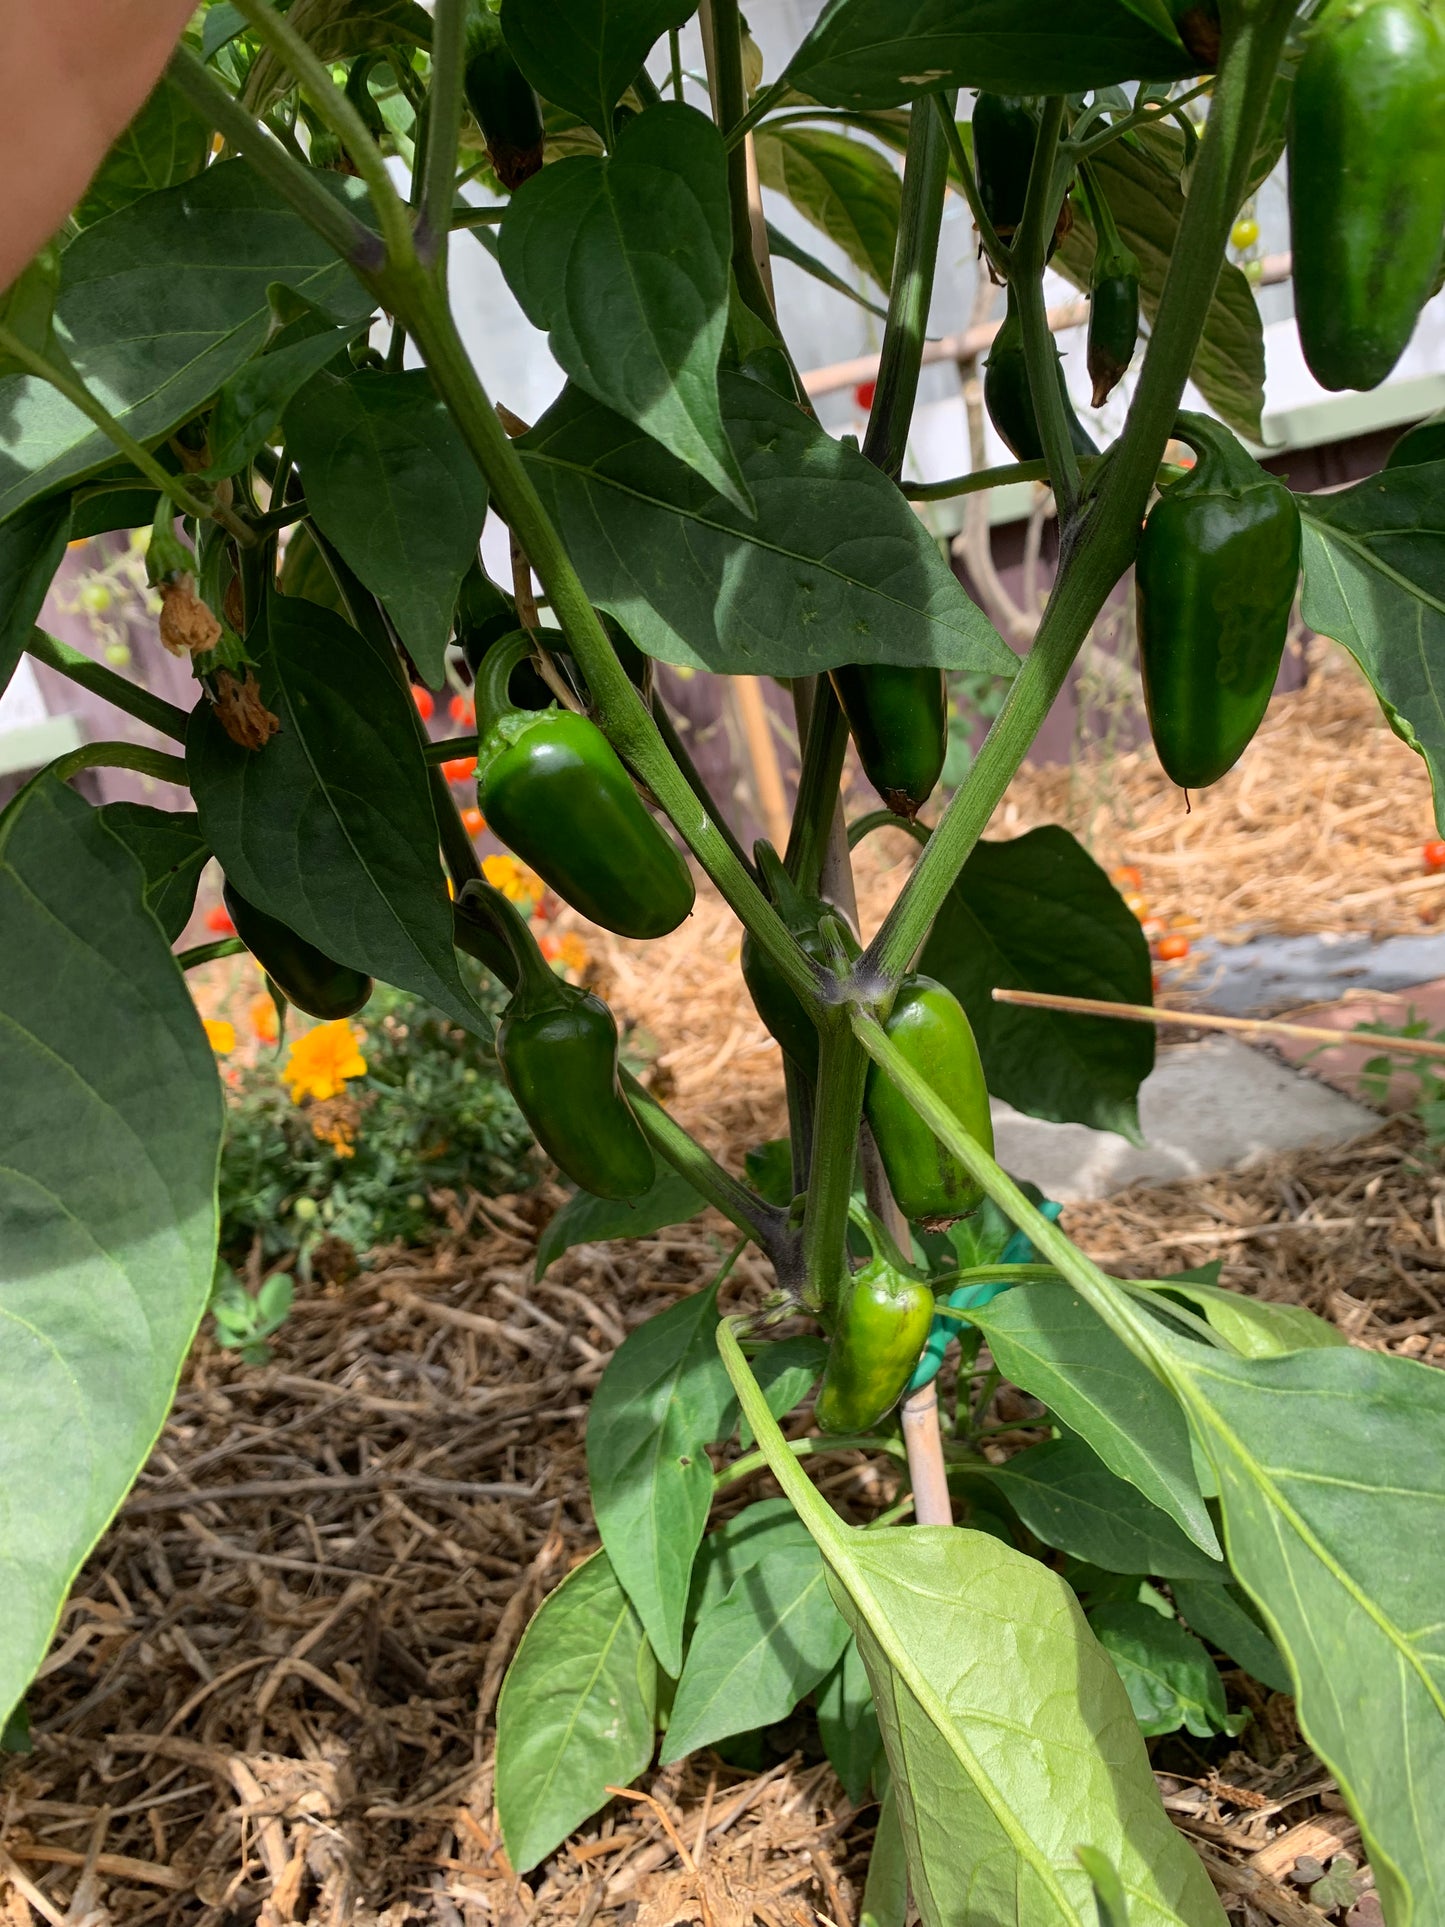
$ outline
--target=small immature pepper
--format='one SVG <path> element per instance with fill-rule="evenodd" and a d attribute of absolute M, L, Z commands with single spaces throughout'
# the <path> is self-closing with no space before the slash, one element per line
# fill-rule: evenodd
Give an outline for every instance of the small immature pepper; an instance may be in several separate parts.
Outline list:
<path fill-rule="evenodd" d="M 987 1086 L 974 1034 L 962 1005 L 949 989 L 934 979 L 917 973 L 904 976 L 883 1027 L 888 1038 L 951 1110 L 971 1137 L 992 1155 L 994 1139 Z M 941 1227 L 975 1210 L 982 1198 L 980 1187 L 877 1065 L 869 1065 L 864 1106 L 893 1195 L 905 1216 L 930 1228 Z"/>
<path fill-rule="evenodd" d="M 505 190 L 513 192 L 542 167 L 544 148 L 544 128 L 537 96 L 519 68 L 505 40 L 499 16 L 482 0 L 473 0 L 468 23 L 464 86 L 467 103 L 482 132 L 494 171 Z"/>
<path fill-rule="evenodd" d="M 831 671 L 833 689 L 846 718 L 864 771 L 888 809 L 912 821 L 937 784 L 947 753 L 947 690 L 942 669 L 885 665 L 847 665 Z"/>
<path fill-rule="evenodd" d="M 692 911 L 696 889 L 684 858 L 641 801 L 626 770 L 600 729 L 586 717 L 554 706 L 539 711 L 515 708 L 508 693 L 512 672 L 529 654 L 533 639 L 520 630 L 488 651 L 476 685 L 479 733 L 477 795 L 482 815 L 496 835 L 570 905 L 601 926 L 628 937 L 657 938 L 677 928 Z"/>
<path fill-rule="evenodd" d="M 360 1011 L 370 999 L 374 986 L 371 976 L 336 962 L 280 921 L 248 902 L 228 880 L 223 887 L 223 900 L 238 936 L 286 1000 L 307 1014 L 326 1021 L 346 1019 Z"/>
<path fill-rule="evenodd" d="M 1020 462 L 1042 460 L 1044 451 L 1028 376 L 1022 326 L 1010 289 L 1005 319 L 992 345 L 984 369 L 984 402 L 997 433 Z M 1054 363 L 1071 442 L 1080 457 L 1097 456 L 1099 448 L 1076 415 L 1065 386 L 1061 361 L 1055 352 Z"/>
<path fill-rule="evenodd" d="M 873 1250 L 869 1262 L 844 1282 L 815 1409 L 819 1429 L 832 1434 L 864 1433 L 879 1423 L 901 1398 L 927 1341 L 935 1312 L 934 1292 L 922 1281 L 908 1274 L 882 1227 L 869 1217 L 862 1220 Z"/>
<path fill-rule="evenodd" d="M 802 1003 L 766 954 L 745 933 L 741 954 L 742 974 L 751 999 L 767 1030 L 809 1082 L 816 1082 L 819 1058 L 818 1032 Z M 831 964 L 832 952 L 819 927 L 823 916 L 833 916 L 846 931 L 835 909 L 822 900 L 802 894 L 788 876 L 771 845 L 761 840 L 755 847 L 755 859 L 767 889 L 785 924 L 807 957 L 825 967 Z"/>
<path fill-rule="evenodd" d="M 1300 565 L 1300 514 L 1284 483 L 1260 468 L 1226 428 L 1201 414 L 1181 414 L 1174 433 L 1198 453 L 1199 460 L 1183 479 L 1165 489 L 1149 515 L 1135 559 L 1140 663 L 1146 706 L 1160 764 L 1173 781 L 1185 788 L 1206 788 L 1229 770 L 1247 747 L 1264 716 L 1280 666 Z"/>

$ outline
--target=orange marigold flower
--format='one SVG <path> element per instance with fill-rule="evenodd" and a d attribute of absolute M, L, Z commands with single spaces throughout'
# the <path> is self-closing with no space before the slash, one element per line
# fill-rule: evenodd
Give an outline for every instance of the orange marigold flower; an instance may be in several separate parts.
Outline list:
<path fill-rule="evenodd" d="M 346 1080 L 365 1075 L 367 1066 L 360 1048 L 365 1033 L 343 1019 L 315 1026 L 299 1035 L 292 1044 L 281 1077 L 296 1105 L 311 1097 L 323 1102 L 338 1096 L 344 1089 Z"/>
<path fill-rule="evenodd" d="M 214 1053 L 221 1056 L 227 1055 L 236 1048 L 237 1038 L 234 1025 L 228 1020 L 204 1018 L 203 1023 L 208 1041 Z"/>
<path fill-rule="evenodd" d="M 280 1034 L 275 1003 L 269 994 L 261 994 L 252 999 L 249 1006 L 249 1014 L 252 1027 L 258 1039 L 266 1045 L 275 1045 Z"/>
<path fill-rule="evenodd" d="M 568 970 L 579 973 L 585 969 L 589 961 L 589 954 L 586 944 L 576 932 L 567 932 L 560 940 L 557 951 L 558 959 Z"/>

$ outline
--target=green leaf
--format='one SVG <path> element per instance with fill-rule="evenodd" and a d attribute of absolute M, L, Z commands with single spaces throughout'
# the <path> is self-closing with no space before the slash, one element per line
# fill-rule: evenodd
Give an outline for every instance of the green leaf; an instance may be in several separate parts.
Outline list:
<path fill-rule="evenodd" d="M 1303 1306 L 1253 1299 L 1240 1292 L 1211 1283 L 1179 1280 L 1167 1280 L 1167 1295 L 1182 1298 L 1197 1308 L 1230 1348 L 1245 1357 L 1264 1358 L 1301 1350 L 1344 1346 L 1349 1342 L 1336 1327 Z"/>
<path fill-rule="evenodd" d="M 812 1545 L 811 1536 L 786 1499 L 777 1497 L 752 1503 L 704 1537 L 693 1568 L 688 1607 L 688 1638 L 700 1618 L 718 1605 L 740 1576 L 760 1559 L 781 1549 Z"/>
<path fill-rule="evenodd" d="M 343 379 L 317 374 L 285 409 L 284 422 L 289 447 L 298 462 L 310 515 L 366 587 L 380 599 L 424 681 L 436 688 L 443 682 L 445 651 L 461 579 L 475 560 L 487 508 L 487 488 L 451 417 L 423 370 L 386 374 L 364 370 Z"/>
<path fill-rule="evenodd" d="M 329 63 L 347 59 L 353 55 L 394 45 L 428 47 L 431 39 L 431 21 L 426 11 L 413 0 L 294 0 L 287 13 L 288 24 L 298 32 L 320 59 Z M 252 112 L 263 114 L 295 85 L 285 64 L 268 49 L 260 51 L 246 78 L 246 101 Z"/>
<path fill-rule="evenodd" d="M 461 980 L 452 943 L 453 919 L 438 855 L 436 826 L 415 708 L 387 653 L 330 612 L 312 603 L 275 595 L 246 640 L 264 700 L 283 726 L 261 751 L 245 750 L 230 740 L 207 702 L 193 712 L 185 749 L 189 776 L 204 833 L 228 878 L 247 899 L 337 960 L 425 997 L 466 1028 L 489 1037 L 491 1028 Z"/>
<path fill-rule="evenodd" d="M 144 900 L 171 944 L 179 938 L 191 916 L 201 874 L 212 853 L 201 831 L 199 817 L 193 812 L 170 812 L 139 803 L 121 801 L 102 806 L 97 813 L 104 826 L 125 845 L 144 872 Z"/>
<path fill-rule="evenodd" d="M 751 380 L 725 372 L 719 380 L 724 422 L 757 505 L 756 522 L 743 516 L 689 469 L 622 419 L 570 386 L 518 447 L 548 510 L 561 527 L 589 595 L 648 653 L 667 662 L 724 673 L 807 675 L 847 662 L 927 663 L 1009 676 L 1018 663 L 955 579 L 930 536 L 896 488 L 856 450 L 833 440 L 794 406 Z"/>
<path fill-rule="evenodd" d="M 160 930 L 143 903 L 141 868 L 77 794 L 42 775 L 9 804 L 0 823 L 0 1080 L 13 1119 L 0 1172 L 0 1492 L 0 1727 L 25 1690 L 53 1635 L 67 1589 L 147 1457 L 159 1433 L 212 1284 L 217 1236 L 216 1179 L 223 1123 L 221 1088 L 202 1025 Z"/>
<path fill-rule="evenodd" d="M 0 695 L 10 682 L 65 552 L 71 529 L 71 504 L 66 494 L 33 501 L 0 525 Z"/>
<path fill-rule="evenodd" d="M 210 152 L 211 129 L 177 91 L 161 82 L 108 152 L 72 217 L 82 230 L 152 193 L 182 184 L 200 173 Z"/>
<path fill-rule="evenodd" d="M 751 1360 L 751 1366 L 771 1413 L 779 1419 L 795 1408 L 807 1395 L 821 1375 L 827 1354 L 827 1341 L 814 1336 L 803 1334 L 770 1343 Z M 744 1451 L 752 1445 L 751 1429 L 743 1419 L 740 1429 L 740 1443 Z"/>
<path fill-rule="evenodd" d="M 1121 0 L 1121 4 L 1161 35 L 1182 46 L 1174 20 L 1164 0 Z"/>
<path fill-rule="evenodd" d="M 1272 1639 L 1226 1584 L 1176 1578 L 1170 1585 L 1180 1614 L 1193 1630 L 1221 1650 L 1262 1684 L 1278 1692 L 1289 1693 L 1294 1689 L 1286 1667 Z"/>
<path fill-rule="evenodd" d="M 815 1693 L 815 1706 L 819 1732 L 826 1754 L 850 1801 L 858 1807 L 867 1797 L 883 1744 L 868 1679 L 855 1639 L 849 1638 L 840 1660 Z"/>
<path fill-rule="evenodd" d="M 747 1182 L 769 1203 L 784 1209 L 792 1202 L 793 1182 L 791 1144 L 787 1138 L 779 1138 L 749 1148 L 744 1155 L 744 1171 Z"/>
<path fill-rule="evenodd" d="M 1142 314 L 1152 327 L 1183 211 L 1184 194 L 1180 176 L 1184 155 L 1184 135 L 1172 126 L 1154 126 L 1108 144 L 1090 162 L 1124 241 L 1141 262 L 1140 298 Z M 1190 375 L 1212 409 L 1240 434 L 1260 440 L 1265 368 L 1262 324 L 1254 294 L 1239 267 L 1226 261 L 1222 266 Z M 1095 248 L 1093 229 L 1077 206 L 1074 227 L 1057 249 L 1051 265 L 1081 289 L 1089 288 Z"/>
<path fill-rule="evenodd" d="M 507 1854 L 517 1874 L 525 1874 L 551 1853 L 580 1824 L 607 1801 L 606 1787 L 627 1784 L 646 1768 L 653 1752 L 658 1671 L 642 1625 L 602 1551 L 574 1569 L 543 1602 L 529 1624 L 505 1678 L 498 1703 L 495 1796 Z"/>
<path fill-rule="evenodd" d="M 1239 1733 L 1249 1714 L 1229 1715 L 1219 1675 L 1204 1646 L 1172 1618 L 1166 1619 L 1146 1605 L 1118 1603 L 1101 1606 L 1089 1616 L 1093 1631 L 1116 1664 L 1143 1734 L 1153 1736 L 1184 1729 L 1200 1738 Z"/>
<path fill-rule="evenodd" d="M 682 1671 L 682 1634 L 694 1559 L 706 1524 L 714 1483 L 705 1447 L 723 1435 L 733 1396 L 715 1350 L 717 1284 L 651 1318 L 627 1337 L 608 1363 L 591 1403 L 586 1436 L 588 1470 L 597 1528 L 619 1578 L 636 1607 L 662 1668 L 675 1679 Z"/>
<path fill-rule="evenodd" d="M 923 949 L 918 968 L 952 988 L 964 1005 L 975 1032 L 990 1090 L 1026 1114 L 1110 1130 L 1139 1143 L 1137 1089 L 1154 1065 L 1153 1027 L 994 1003 L 991 992 L 1000 986 L 1147 1004 L 1153 1000 L 1149 950 L 1139 924 L 1103 871 L 1068 831 L 1048 824 L 1012 840 L 979 842 L 949 894 Z"/>
<path fill-rule="evenodd" d="M 771 1547 L 739 1574 L 723 1597 L 701 1614 L 687 1652 L 660 1757 L 664 1765 L 715 1741 L 780 1721 L 834 1667 L 848 1638 L 848 1630 L 832 1600 L 821 1555 L 810 1539 L 800 1545 Z"/>
<path fill-rule="evenodd" d="M 1392 729 L 1423 757 L 1430 775 L 1437 823 L 1445 830 L 1445 699 L 1438 672 L 1445 634 L 1445 462 L 1384 471 L 1336 494 L 1297 497 L 1303 521 L 1303 621 L 1343 645 L 1355 658 L 1377 694 Z"/>
<path fill-rule="evenodd" d="M 1037 1283 L 1018 1286 L 968 1314 L 986 1335 L 995 1362 L 1011 1381 L 1044 1402 L 1093 1449 L 1105 1466 L 1173 1519 L 1206 1555 L 1217 1557 L 1220 1547 L 1194 1473 L 1187 1423 L 1176 1399 L 1072 1289 L 1062 1284 Z"/>
<path fill-rule="evenodd" d="M 248 464 L 279 423 L 289 403 L 305 385 L 343 351 L 356 331 L 351 323 L 339 329 L 329 328 L 286 343 L 243 365 L 218 391 L 208 430 L 209 464 L 203 475 L 217 480 L 235 474 Z"/>
<path fill-rule="evenodd" d="M 1099 1927 L 1130 1927 L 1126 1893 L 1117 1873 L 1107 1856 L 1086 1845 L 1079 1845 L 1075 1854 L 1088 1876 L 1093 1887 Z"/>
<path fill-rule="evenodd" d="M 896 1794 L 891 1783 L 882 1799 L 866 1877 L 858 1927 L 905 1927 L 908 1909 L 908 1877 L 907 1858 Z"/>
<path fill-rule="evenodd" d="M 1153 31 L 1123 0 L 1094 0 L 1085 8 L 1075 0 L 852 0 L 831 0 L 789 63 L 785 73 L 795 88 L 832 107 L 888 108 L 942 88 L 969 87 L 1010 94 L 1076 93 L 1126 80 L 1184 78 L 1198 67 L 1178 44 Z"/>
<path fill-rule="evenodd" d="M 206 12 L 202 30 L 201 58 L 208 64 L 221 49 L 246 30 L 245 18 L 231 0 L 214 0 Z"/>
<path fill-rule="evenodd" d="M 544 99 L 577 115 L 606 137 L 610 135 L 613 109 L 659 38 L 670 30 L 683 26 L 695 10 L 697 0 L 508 0 L 502 14 L 505 39 L 523 73 Z"/>
<path fill-rule="evenodd" d="M 279 279 L 341 319 L 363 320 L 372 302 L 330 249 L 240 161 L 205 169 L 196 179 L 145 198 L 83 233 L 64 251 L 55 320 L 58 339 L 86 380 L 135 439 L 148 444 L 170 434 L 261 346 L 273 324 L 269 290 Z M 0 520 L 23 505 L 115 460 L 111 442 L 45 381 L 19 374 L 0 378 Z M 355 201 L 360 189 L 337 176 L 334 192 Z"/>
<path fill-rule="evenodd" d="M 1437 1819 L 1445 1804 L 1445 1647 L 1440 1634 L 1445 1586 L 1445 1374 L 1411 1360 L 1346 1347 L 1303 1351 L 1272 1359 L 1241 1360 L 1165 1332 L 1157 1348 L 1190 1412 L 1218 1478 L 1230 1566 L 1262 1612 L 1295 1680 L 1300 1730 L 1338 1782 L 1360 1824 L 1388 1920 L 1423 1922 L 1439 1913 L 1445 1896 L 1445 1838 Z"/>
<path fill-rule="evenodd" d="M 794 125 L 772 126 L 765 121 L 754 136 L 761 184 L 785 196 L 809 222 L 841 249 L 851 262 L 886 291 L 891 281 L 901 207 L 901 180 L 893 165 L 874 147 L 827 130 Z"/>
<path fill-rule="evenodd" d="M 552 354 L 578 387 L 654 438 L 748 516 L 754 507 L 723 425 L 718 397 L 718 367 L 727 327 L 731 234 L 725 156 L 721 136 L 706 115 L 680 104 L 663 104 L 624 124 L 610 158 L 576 156 L 544 169 L 514 195 L 500 238 L 499 260 L 509 285 L 534 326 L 548 331 Z"/>
<path fill-rule="evenodd" d="M 645 1237 L 660 1229 L 690 1221 L 706 1209 L 706 1202 L 687 1180 L 660 1162 L 652 1187 L 633 1201 L 605 1200 L 578 1189 L 546 1225 L 537 1245 L 534 1276 L 539 1280 L 564 1253 L 576 1245 Z"/>
<path fill-rule="evenodd" d="M 989 1535 L 959 1528 L 855 1529 L 842 1524 L 792 1457 L 751 1378 L 730 1325 L 721 1324 L 717 1340 L 744 1409 L 768 1453 L 770 1468 L 813 1535 L 832 1573 L 837 1604 L 854 1631 L 870 1679 L 906 1844 L 912 1894 L 926 1927 L 967 1920 L 1019 1927 L 1094 1927 L 1093 1891 L 1073 1852 L 1081 1841 L 1112 1858 L 1131 1897 L 1135 1927 L 1222 1927 L 1223 1914 L 1202 1865 L 1163 1811 L 1143 1743 L 1116 1669 L 1090 1632 L 1074 1594 L 1060 1576 Z"/>
<path fill-rule="evenodd" d="M 886 319 L 886 308 L 868 299 L 794 239 L 770 222 L 767 226 L 769 250 L 775 262 L 780 259 L 798 267 L 813 278 L 880 319 Z"/>
<path fill-rule="evenodd" d="M 1085 1444 L 1067 1437 L 1031 1447 L 986 1474 L 1002 1491 L 1029 1530 L 1044 1543 L 1108 1571 L 1126 1574 L 1152 1573 L 1162 1577 L 1224 1578 L 1223 1562 L 1207 1557 L 1162 1510 L 1144 1501 L 1133 1486 L 1114 1476 Z"/>

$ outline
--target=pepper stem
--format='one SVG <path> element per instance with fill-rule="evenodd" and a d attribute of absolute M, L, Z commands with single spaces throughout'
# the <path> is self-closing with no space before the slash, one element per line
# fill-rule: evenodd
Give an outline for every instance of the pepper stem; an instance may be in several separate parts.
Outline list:
<path fill-rule="evenodd" d="M 478 740 L 482 741 L 501 718 L 515 708 L 508 693 L 514 669 L 533 651 L 533 638 L 527 630 L 519 629 L 500 639 L 489 648 L 475 677 L 474 694 Z"/>
<path fill-rule="evenodd" d="M 1197 465 L 1163 492 L 1171 494 L 1190 485 L 1216 488 L 1222 485 L 1240 489 L 1256 487 L 1264 479 L 1269 479 L 1230 430 L 1211 418 L 1194 412 L 1182 411 L 1176 418 L 1172 435 L 1194 450 L 1199 459 Z"/>
<path fill-rule="evenodd" d="M 465 885 L 457 900 L 457 909 L 465 916 L 480 916 L 506 944 L 517 967 L 517 982 L 512 1001 L 517 1010 L 530 1013 L 567 1004 L 573 995 L 568 986 L 558 977 L 542 955 L 529 926 L 509 900 L 489 884 L 474 880 Z"/>

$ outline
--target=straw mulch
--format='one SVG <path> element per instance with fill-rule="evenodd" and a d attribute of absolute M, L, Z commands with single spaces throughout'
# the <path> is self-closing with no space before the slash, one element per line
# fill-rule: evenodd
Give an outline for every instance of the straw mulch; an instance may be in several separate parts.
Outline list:
<path fill-rule="evenodd" d="M 709 1279 L 731 1239 L 715 1215 L 632 1245 L 581 1247 L 533 1283 L 534 1237 L 563 1194 L 546 1186 L 516 1200 L 439 1200 L 446 1231 L 434 1252 L 394 1251 L 300 1299 L 263 1368 L 199 1343 L 166 1431 L 135 1491 L 79 1579 L 31 1706 L 36 1749 L 0 1772 L 0 1924 L 367 1927 L 593 1927 L 854 1926 L 874 1814 L 852 1812 L 800 1720 L 771 1771 L 744 1774 L 709 1754 L 643 1778 L 638 1801 L 617 1801 L 524 1881 L 507 1868 L 492 1809 L 493 1715 L 504 1669 L 534 1604 L 595 1541 L 582 1435 L 589 1394 L 625 1331 Z M 1157 909 L 1189 911 L 1221 936 L 1249 917 L 1287 927 L 1408 928 L 1428 892 L 1360 899 L 1407 874 L 1429 829 L 1423 778 L 1333 666 L 1276 709 L 1245 767 L 1186 818 L 1142 756 L 1119 764 L 1113 802 L 1086 823 L 1102 860 L 1137 863 Z M 1072 1208 L 1068 1228 L 1114 1270 L 1143 1275 L 1222 1258 L 1225 1282 L 1332 1316 L 1356 1343 L 1445 1359 L 1445 1221 L 1441 1181 L 1410 1119 L 1395 1119 L 1366 1143 Z M 1321 1927 L 1302 1879 L 1360 1844 L 1332 1785 L 1300 1741 L 1288 1702 L 1230 1674 L 1231 1690 L 1256 1716 L 1223 1758 L 1171 1739 L 1155 1755 L 1168 1808 L 1203 1854 L 1234 1921 Z M 593 963 L 658 1091 L 731 1167 L 784 1123 L 777 1060 L 737 981 L 737 926 L 707 895 L 687 930 L 644 950 L 597 941 Z M 821 1482 L 839 1509 L 862 1521 L 896 1496 L 892 1475 L 859 1458 L 833 1463 Z M 907 870 L 901 840 L 878 837 L 859 862 L 867 928 Z M 1010 834 L 1068 803 L 1067 776 L 1025 774 L 1011 797 Z M 767 1282 L 751 1252 L 732 1275 L 729 1303 L 748 1302 Z M 1027 1428 L 1029 1407 L 1004 1387 L 996 1415 Z M 1379 1922 L 1369 1891 L 1348 1914 L 1353 1927 Z M 730 1504 L 771 1490 L 758 1476 Z"/>

